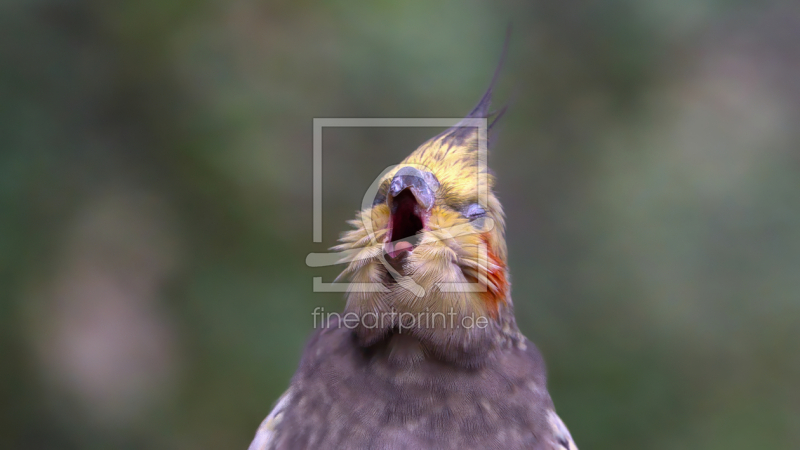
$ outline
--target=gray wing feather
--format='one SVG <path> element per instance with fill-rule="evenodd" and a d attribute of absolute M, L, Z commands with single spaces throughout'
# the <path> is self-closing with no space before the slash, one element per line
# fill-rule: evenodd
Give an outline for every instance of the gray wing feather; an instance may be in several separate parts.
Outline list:
<path fill-rule="evenodd" d="M 269 414 L 262 422 L 257 431 L 254 439 L 247 450 L 265 450 L 269 449 L 271 444 L 274 440 L 275 430 L 277 426 L 283 418 L 285 409 L 288 405 L 292 397 L 292 389 L 290 388 L 280 397 L 272 411 Z"/>
<path fill-rule="evenodd" d="M 548 420 L 553 431 L 553 437 L 555 442 L 553 444 L 555 449 L 562 450 L 577 450 L 577 447 L 573 440 L 569 431 L 561 419 L 554 411 L 550 410 L 548 414 Z"/>

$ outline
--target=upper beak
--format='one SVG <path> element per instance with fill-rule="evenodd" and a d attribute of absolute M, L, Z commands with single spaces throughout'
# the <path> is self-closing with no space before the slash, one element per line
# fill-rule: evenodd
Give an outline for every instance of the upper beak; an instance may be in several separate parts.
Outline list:
<path fill-rule="evenodd" d="M 428 212 L 433 206 L 435 199 L 435 186 L 431 186 L 427 181 L 423 172 L 413 167 L 402 167 L 395 175 L 389 187 L 389 195 L 392 200 L 402 192 L 407 189 L 412 193 L 420 206 Z"/>

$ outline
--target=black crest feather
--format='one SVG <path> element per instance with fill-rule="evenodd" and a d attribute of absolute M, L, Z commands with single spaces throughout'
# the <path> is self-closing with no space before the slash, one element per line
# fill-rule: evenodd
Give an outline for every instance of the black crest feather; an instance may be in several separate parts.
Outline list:
<path fill-rule="evenodd" d="M 506 34 L 500 58 L 488 88 L 476 106 L 466 117 L 469 118 L 487 118 L 492 115 L 497 115 L 491 124 L 493 125 L 503 115 L 507 108 L 507 105 L 496 112 L 489 112 L 493 91 L 498 80 L 506 58 L 510 41 L 511 31 L 511 26 L 509 25 L 506 30 Z"/>
<path fill-rule="evenodd" d="M 506 34 L 500 58 L 488 88 L 472 111 L 464 119 L 488 118 L 494 116 L 493 120 L 488 125 L 488 131 L 492 128 L 503 115 L 507 109 L 508 103 L 496 111 L 490 111 L 492 97 L 493 91 L 505 62 L 508 50 L 511 33 L 511 26 L 509 25 L 506 30 Z M 466 125 L 462 122 L 459 123 L 433 138 L 432 140 L 442 140 L 447 142 L 451 145 L 458 145 L 475 132 L 475 127 Z"/>

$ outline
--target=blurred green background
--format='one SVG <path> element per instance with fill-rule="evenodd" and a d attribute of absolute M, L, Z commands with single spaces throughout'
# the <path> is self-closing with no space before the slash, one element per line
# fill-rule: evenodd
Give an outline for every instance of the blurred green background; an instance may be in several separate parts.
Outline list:
<path fill-rule="evenodd" d="M 429 129 L 337 129 L 324 132 L 324 244 L 312 243 L 312 118 L 317 117 L 450 117 L 466 115 L 484 91 L 499 56 L 507 23 L 514 26 L 508 60 L 496 96 L 496 105 L 512 99 L 490 158 L 507 215 L 513 295 L 521 328 L 541 349 L 549 365 L 551 394 L 581 449 L 800 449 L 800 5 L 796 1 L 648 0 L 493 2 L 305 2 L 152 0 L 130 1 L 7 0 L 0 7 L 0 448 L 14 449 L 243 449 L 290 379 L 312 325 L 312 308 L 341 309 L 342 295 L 312 293 L 312 276 L 332 281 L 340 268 L 308 269 L 304 257 L 333 245 L 373 178 L 436 131 Z"/>

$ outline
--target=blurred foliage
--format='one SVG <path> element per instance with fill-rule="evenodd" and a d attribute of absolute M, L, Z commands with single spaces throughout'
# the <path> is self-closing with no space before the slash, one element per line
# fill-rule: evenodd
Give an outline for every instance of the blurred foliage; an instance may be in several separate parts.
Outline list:
<path fill-rule="evenodd" d="M 513 22 L 513 42 L 496 101 L 512 100 L 490 159 L 507 214 L 514 296 L 520 327 L 545 353 L 554 401 L 581 448 L 700 449 L 800 448 L 800 134 L 800 7 L 794 2 L 695 1 L 399 2 L 116 1 L 10 0 L 0 4 L 0 230 L 0 448 L 245 448 L 261 419 L 288 384 L 312 325 L 312 308 L 341 309 L 341 295 L 312 293 L 312 276 L 333 280 L 338 268 L 306 268 L 305 256 L 333 245 L 375 174 L 397 162 L 431 133 L 430 129 L 338 129 L 324 132 L 324 244 L 311 243 L 311 138 L 313 117 L 450 117 L 464 115 L 482 94 L 498 57 L 507 23 Z"/>

